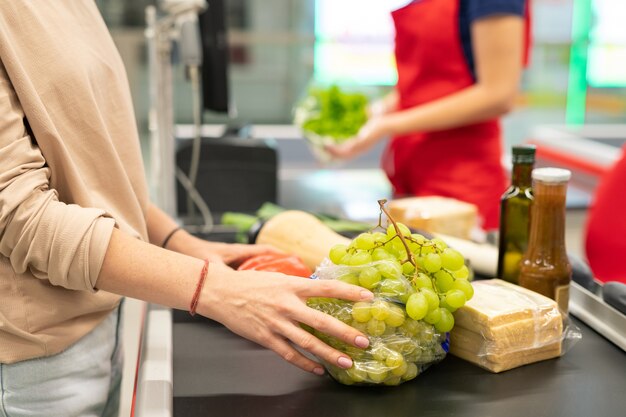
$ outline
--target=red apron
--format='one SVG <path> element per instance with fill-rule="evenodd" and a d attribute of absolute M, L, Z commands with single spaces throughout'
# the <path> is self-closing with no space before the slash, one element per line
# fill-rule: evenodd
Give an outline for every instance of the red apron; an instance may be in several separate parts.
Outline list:
<path fill-rule="evenodd" d="M 498 228 L 500 198 L 508 183 L 502 164 L 501 132 L 498 119 L 443 131 L 416 133 L 395 137 L 390 140 L 383 155 L 382 165 L 393 187 L 395 197 L 436 195 L 456 198 L 476 205 L 482 218 L 481 226 L 486 230 Z M 459 0 L 421 0 L 410 4 L 391 13 L 396 27 L 395 52 L 398 75 L 397 91 L 399 95 L 399 110 L 407 109 L 447 96 L 474 84 L 473 78 L 463 53 L 459 25 Z"/>

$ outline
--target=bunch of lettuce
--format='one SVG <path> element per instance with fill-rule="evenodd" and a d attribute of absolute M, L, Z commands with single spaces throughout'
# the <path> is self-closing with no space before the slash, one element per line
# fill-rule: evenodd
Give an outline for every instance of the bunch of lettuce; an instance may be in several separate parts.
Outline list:
<path fill-rule="evenodd" d="M 331 139 L 335 142 L 341 142 L 356 135 L 367 120 L 367 110 L 368 99 L 366 95 L 356 92 L 349 92 L 342 90 L 335 84 L 327 88 L 314 87 L 310 89 L 307 96 L 296 109 L 296 124 L 300 126 L 305 134 L 312 133 L 320 137 Z"/>

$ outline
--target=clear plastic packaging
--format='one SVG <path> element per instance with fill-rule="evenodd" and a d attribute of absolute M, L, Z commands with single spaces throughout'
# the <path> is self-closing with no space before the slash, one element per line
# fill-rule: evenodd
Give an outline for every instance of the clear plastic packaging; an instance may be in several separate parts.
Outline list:
<path fill-rule="evenodd" d="M 454 313 L 455 325 L 450 335 L 450 352 L 455 355 L 496 373 L 535 362 L 560 356 L 566 352 L 581 336 L 579 329 L 560 313 L 557 302 L 542 295 L 499 279 L 474 281 L 474 297 Z"/>
<path fill-rule="evenodd" d="M 434 326 L 422 320 L 413 320 L 406 313 L 405 303 L 409 295 L 415 291 L 409 282 L 399 270 L 394 274 L 391 267 L 382 279 L 371 287 L 376 297 L 371 301 L 354 303 L 342 300 L 323 298 L 309 299 L 310 306 L 333 316 L 367 334 L 371 345 L 364 350 L 346 344 L 315 330 L 309 329 L 319 338 L 331 346 L 349 355 L 353 360 L 353 367 L 346 370 L 328 363 L 323 363 L 330 375 L 340 383 L 348 385 L 397 385 L 414 378 L 431 365 L 441 361 L 448 351 L 448 335 L 437 331 Z M 337 279 L 352 283 L 360 276 L 366 276 L 370 269 L 384 270 L 390 263 L 386 261 L 379 261 L 357 266 L 335 265 L 326 259 L 317 269 L 312 278 L 319 279 Z"/>

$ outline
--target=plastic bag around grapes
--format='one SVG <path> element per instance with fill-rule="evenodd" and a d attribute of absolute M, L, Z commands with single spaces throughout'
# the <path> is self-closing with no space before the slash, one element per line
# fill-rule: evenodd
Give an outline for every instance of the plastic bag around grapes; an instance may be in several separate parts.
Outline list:
<path fill-rule="evenodd" d="M 353 360 L 353 367 L 347 370 L 328 363 L 323 363 L 331 376 L 340 383 L 347 385 L 398 385 L 414 378 L 430 366 L 442 360 L 448 351 L 448 334 L 437 331 L 434 326 L 422 320 L 414 320 L 407 315 L 405 305 L 407 298 L 415 291 L 409 282 L 400 271 L 394 271 L 393 264 L 387 261 L 380 261 L 358 266 L 335 265 L 327 259 L 316 270 L 312 278 L 321 279 L 338 279 L 348 282 L 359 276 L 366 277 L 373 270 L 384 271 L 377 283 L 371 286 L 376 298 L 368 302 L 353 302 L 327 298 L 313 298 L 308 301 L 309 306 L 324 312 L 361 331 L 369 337 L 370 345 L 367 349 L 359 349 L 313 329 L 307 329 L 326 343 L 350 356 Z"/>

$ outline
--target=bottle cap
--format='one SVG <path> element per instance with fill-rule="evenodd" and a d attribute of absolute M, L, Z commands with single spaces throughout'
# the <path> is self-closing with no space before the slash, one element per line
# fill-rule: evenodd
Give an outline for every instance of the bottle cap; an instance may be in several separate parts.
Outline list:
<path fill-rule="evenodd" d="M 512 147 L 512 159 L 513 163 L 532 164 L 535 162 L 535 158 L 536 146 L 534 145 L 517 145 Z"/>
<path fill-rule="evenodd" d="M 540 168 L 532 170 L 532 179 L 550 183 L 556 183 L 567 182 L 571 177 L 571 171 L 566 169 L 554 168 Z"/>

